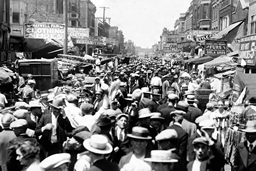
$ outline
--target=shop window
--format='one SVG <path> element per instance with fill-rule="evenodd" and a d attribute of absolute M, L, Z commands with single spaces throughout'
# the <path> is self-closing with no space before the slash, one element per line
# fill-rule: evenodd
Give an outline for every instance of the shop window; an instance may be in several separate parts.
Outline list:
<path fill-rule="evenodd" d="M 16 12 L 13 12 L 12 17 L 12 23 L 20 23 L 20 13 Z"/>
<path fill-rule="evenodd" d="M 245 74 L 249 74 L 250 73 L 250 69 L 249 68 L 245 68 L 244 70 Z"/>
<path fill-rule="evenodd" d="M 256 69 L 251 69 L 251 73 L 254 74 L 256 74 Z"/>
<path fill-rule="evenodd" d="M 256 15 L 252 16 L 251 17 L 251 34 L 255 34 L 256 32 Z"/>
<path fill-rule="evenodd" d="M 77 21 L 75 20 L 71 20 L 71 27 L 77 27 Z"/>

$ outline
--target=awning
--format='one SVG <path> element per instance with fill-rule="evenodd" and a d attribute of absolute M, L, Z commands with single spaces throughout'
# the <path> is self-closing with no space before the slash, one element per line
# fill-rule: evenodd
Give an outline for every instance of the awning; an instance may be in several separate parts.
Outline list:
<path fill-rule="evenodd" d="M 204 63 L 205 68 L 206 67 L 210 67 L 214 66 L 221 65 L 229 63 L 231 63 L 232 59 L 232 57 L 225 56 L 221 56 L 217 58 L 216 58 L 213 60 L 206 63 Z"/>
<path fill-rule="evenodd" d="M 202 64 L 210 61 L 213 60 L 213 57 L 207 56 L 208 57 L 195 58 L 189 59 L 183 62 L 190 64 Z"/>
<path fill-rule="evenodd" d="M 219 32 L 219 33 L 212 37 L 212 39 L 220 39 L 224 37 L 226 35 L 231 31 L 241 24 L 243 21 L 238 21 L 240 22 L 235 22 L 237 23 L 232 24 L 226 28 Z"/>
<path fill-rule="evenodd" d="M 236 71 L 237 70 L 231 70 L 221 73 L 215 74 L 214 77 L 221 78 L 225 77 L 226 76 L 234 75 Z"/>
<path fill-rule="evenodd" d="M 231 52 L 226 55 L 230 57 L 235 56 L 239 56 L 239 51 L 233 51 L 235 52 Z"/>

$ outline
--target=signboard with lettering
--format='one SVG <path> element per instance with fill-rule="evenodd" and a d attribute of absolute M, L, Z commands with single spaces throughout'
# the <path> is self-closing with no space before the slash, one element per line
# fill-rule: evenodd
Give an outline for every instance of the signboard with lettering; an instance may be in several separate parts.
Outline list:
<path fill-rule="evenodd" d="M 212 31 L 196 30 L 192 30 L 194 31 L 189 31 L 187 34 L 187 39 L 190 40 L 197 42 L 204 42 L 202 41 L 207 40 L 209 39 L 218 33 L 218 31 Z"/>
<path fill-rule="evenodd" d="M 33 38 L 50 39 L 54 39 L 58 41 L 63 42 L 64 40 L 64 25 L 57 24 L 51 23 L 36 23 L 34 24 L 26 24 L 25 27 L 25 38 Z M 68 27 L 68 36 L 75 40 L 75 42 L 84 42 L 89 36 L 89 28 L 80 28 Z"/>
<path fill-rule="evenodd" d="M 162 42 L 169 43 L 177 42 L 177 39 L 178 35 L 176 34 L 166 34 L 162 35 Z"/>
<path fill-rule="evenodd" d="M 251 35 L 247 36 L 241 38 L 240 41 L 240 56 L 245 60 L 246 64 L 246 65 L 251 66 L 255 66 L 256 62 L 256 34 Z"/>
<path fill-rule="evenodd" d="M 210 40 L 205 40 L 205 55 L 213 56 L 217 56 L 226 55 L 227 53 L 227 41 Z"/>
<path fill-rule="evenodd" d="M 164 53 L 173 53 L 178 52 L 178 47 L 177 43 L 167 43 L 163 44 L 163 49 Z"/>

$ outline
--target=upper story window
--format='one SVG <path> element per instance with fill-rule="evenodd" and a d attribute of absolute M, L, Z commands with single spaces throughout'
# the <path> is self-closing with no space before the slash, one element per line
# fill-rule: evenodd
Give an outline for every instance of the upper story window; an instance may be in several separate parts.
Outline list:
<path fill-rule="evenodd" d="M 251 34 L 255 34 L 256 32 L 256 15 L 252 15 L 254 16 L 251 16 Z"/>

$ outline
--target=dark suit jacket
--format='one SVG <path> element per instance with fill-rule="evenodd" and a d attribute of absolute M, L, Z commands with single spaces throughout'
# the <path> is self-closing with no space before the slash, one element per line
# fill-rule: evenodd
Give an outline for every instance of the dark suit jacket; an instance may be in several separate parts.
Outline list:
<path fill-rule="evenodd" d="M 184 160 L 186 160 L 187 152 L 188 137 L 188 133 L 181 127 L 177 125 L 173 124 L 172 126 L 168 127 L 168 129 L 174 129 L 178 134 L 178 141 L 177 146 L 176 148 L 180 157 Z"/>
<path fill-rule="evenodd" d="M 251 154 L 248 151 L 248 147 L 247 142 L 242 142 L 244 143 L 240 143 L 236 149 L 234 159 L 234 167 L 233 165 L 234 171 L 255 171 L 256 169 L 256 149 L 255 147 Z"/>
<path fill-rule="evenodd" d="M 106 160 L 107 159 L 102 159 L 97 161 L 91 166 L 91 168 L 87 171 L 118 171 L 120 170 L 117 164 Z"/>
<path fill-rule="evenodd" d="M 186 115 L 185 114 L 184 118 L 193 123 L 195 123 L 196 118 L 202 115 L 202 111 L 200 109 L 190 105 L 188 109 L 188 111 Z"/>
<path fill-rule="evenodd" d="M 156 103 L 155 103 L 150 99 L 146 98 L 142 98 L 139 103 L 139 110 L 145 108 L 150 108 L 148 109 L 152 112 L 156 112 L 157 108 L 158 107 Z"/>
<path fill-rule="evenodd" d="M 120 162 L 119 163 L 119 167 L 121 170 L 124 166 L 125 165 L 129 163 L 133 154 L 133 152 L 131 152 L 121 158 Z M 150 152 L 146 152 L 145 157 L 146 158 L 150 157 Z"/>
<path fill-rule="evenodd" d="M 216 144 L 212 146 L 211 147 L 211 155 L 207 160 L 203 161 L 202 162 L 200 167 L 200 171 L 221 171 L 225 164 L 225 162 L 224 153 L 218 149 L 216 148 Z M 191 161 L 187 166 L 187 171 L 192 171 L 194 161 Z"/>
<path fill-rule="evenodd" d="M 46 151 L 50 149 L 49 148 L 51 145 L 51 135 L 52 131 L 47 130 L 43 132 L 41 130 L 42 127 L 49 123 L 52 123 L 52 116 L 49 110 L 40 118 L 40 120 L 36 128 L 35 133 L 38 136 L 42 135 L 41 139 L 39 140 L 40 144 L 42 144 Z M 66 142 L 67 137 L 71 136 L 71 133 L 73 129 L 67 117 L 65 119 L 61 116 L 58 116 L 57 121 L 57 128 L 56 130 L 57 134 L 57 138 L 58 144 L 61 146 L 58 148 L 62 149 L 62 145 L 65 140 Z"/>

